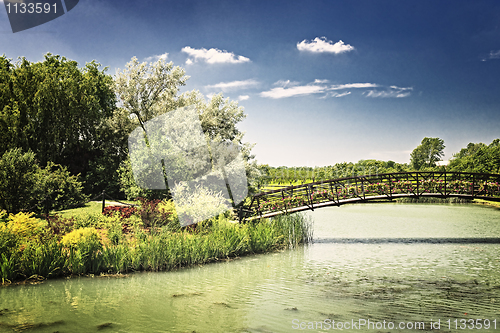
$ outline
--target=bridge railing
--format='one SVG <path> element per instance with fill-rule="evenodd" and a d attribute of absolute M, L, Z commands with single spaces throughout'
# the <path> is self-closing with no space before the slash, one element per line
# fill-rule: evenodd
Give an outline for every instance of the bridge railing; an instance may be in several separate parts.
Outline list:
<path fill-rule="evenodd" d="M 425 196 L 454 197 L 486 198 L 500 197 L 500 174 L 488 174 L 457 172 L 402 172 L 373 175 L 365 175 L 328 180 L 293 186 L 257 194 L 252 199 L 250 204 L 245 210 L 246 214 L 243 218 L 255 215 L 263 216 L 272 213 L 283 213 L 330 205 L 337 205 L 354 201 L 364 201 L 376 199 L 389 199 L 406 196 Z"/>

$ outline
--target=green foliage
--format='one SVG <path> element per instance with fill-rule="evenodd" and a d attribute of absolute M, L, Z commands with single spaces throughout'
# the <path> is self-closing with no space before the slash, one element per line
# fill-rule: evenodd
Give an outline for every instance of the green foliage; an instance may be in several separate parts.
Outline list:
<path fill-rule="evenodd" d="M 0 208 L 7 210 L 9 212 L 18 212 L 22 210 L 31 210 L 37 212 L 48 212 L 53 209 L 61 209 L 69 206 L 79 204 L 87 199 L 82 192 L 82 185 L 76 176 L 71 175 L 67 169 L 51 162 L 43 169 L 38 166 L 33 152 L 29 152 L 23 153 L 21 149 L 15 148 L 4 153 L 0 159 Z"/>
<path fill-rule="evenodd" d="M 105 226 L 106 222 L 106 217 L 102 215 L 102 214 L 99 209 L 99 212 L 91 213 L 87 214 L 77 215 L 75 217 L 74 227 L 75 229 L 80 228 L 102 228 Z"/>
<path fill-rule="evenodd" d="M 141 63 L 134 57 L 127 65 L 125 69 L 115 77 L 115 89 L 118 97 L 122 103 L 125 110 L 144 128 L 145 122 L 173 110 L 190 105 L 195 105 L 199 115 L 202 129 L 208 141 L 231 143 L 239 148 L 243 156 L 250 193 L 256 188 L 256 180 L 261 175 L 250 151 L 253 145 L 243 142 L 243 133 L 239 131 L 236 125 L 243 120 L 246 116 L 237 102 L 224 99 L 222 94 L 214 95 L 210 100 L 206 101 L 203 95 L 196 91 L 179 94 L 179 88 L 184 85 L 188 78 L 182 68 L 166 62 L 161 59 L 154 63 Z M 168 191 L 151 191 L 142 189 L 135 184 L 129 161 L 124 161 L 120 166 L 118 170 L 121 188 L 130 200 L 139 197 L 161 199 L 171 197 Z"/>
<path fill-rule="evenodd" d="M 424 170 L 424 168 L 432 168 L 436 166 L 436 162 L 441 160 L 444 155 L 444 140 L 437 138 L 429 138 L 425 137 L 422 141 L 421 144 L 414 149 L 411 154 L 411 165 L 414 170 Z"/>
<path fill-rule="evenodd" d="M 134 200 L 138 198 L 158 199 L 158 196 L 163 197 L 166 195 L 160 192 L 142 188 L 137 185 L 135 181 L 131 165 L 130 159 L 127 159 L 121 162 L 117 172 L 118 176 L 121 190 L 125 195 L 128 200 Z"/>
<path fill-rule="evenodd" d="M 121 226 L 119 217 L 103 217 L 102 225 L 106 228 L 109 242 L 103 240 L 100 235 L 100 231 L 92 227 L 76 229 L 59 238 L 47 232 L 44 222 L 34 218 L 29 214 L 22 213 L 17 215 L 11 215 L 6 223 L 0 224 L 0 277 L 3 283 L 8 283 L 16 279 L 34 276 L 43 277 L 57 276 L 63 274 L 83 274 L 105 272 L 115 273 L 133 270 L 168 270 L 178 267 L 205 263 L 225 258 L 297 246 L 311 241 L 311 223 L 299 214 L 281 216 L 271 220 L 259 220 L 243 225 L 232 223 L 223 215 L 199 225 L 194 230 L 182 229 L 171 231 L 167 225 L 153 232 L 137 229 L 133 234 L 125 235 L 119 230 Z"/>
<path fill-rule="evenodd" d="M 1 147 L 7 150 L 14 147 L 20 147 L 26 150 L 31 149 L 44 166 L 49 160 L 59 164 L 66 157 L 79 157 L 83 151 L 91 148 L 96 137 L 95 129 L 100 125 L 103 116 L 110 116 L 116 102 L 111 87 L 112 79 L 99 70 L 100 65 L 93 61 L 87 64 L 83 69 L 78 69 L 76 61 L 68 61 L 65 57 L 55 56 L 48 53 L 43 62 L 31 63 L 24 58 L 14 65 L 6 58 L 2 56 L 2 76 L 8 80 L 9 85 L 4 85 L 2 93 L 12 97 L 8 100 L 3 99 L 4 104 L 0 105 L 1 119 L 11 116 L 12 123 L 5 120 L 4 124 L 15 125 L 7 127 L 0 131 L 15 136 L 11 141 L 11 146 Z"/>
<path fill-rule="evenodd" d="M 110 117 L 105 118 L 102 123 L 97 129 L 98 141 L 95 143 L 97 152 L 95 158 L 89 161 L 87 171 L 84 173 L 83 178 L 85 189 L 85 193 L 91 193 L 95 194 L 100 193 L 104 190 L 110 195 L 117 198 L 122 196 L 120 181 L 120 176 L 118 172 L 120 165 L 127 157 L 128 151 L 128 134 L 136 127 L 136 123 L 130 118 L 128 113 L 125 109 L 117 108 Z"/>
<path fill-rule="evenodd" d="M 450 161 L 449 170 L 454 171 L 488 173 L 500 173 L 500 139 L 496 139 L 489 145 L 482 143 L 469 143 L 466 148 L 461 149 L 460 152 L 456 153 Z"/>
<path fill-rule="evenodd" d="M 259 165 L 260 173 L 264 175 L 259 178 L 259 185 L 262 187 L 272 184 L 281 185 L 295 185 L 309 182 L 320 181 L 356 176 L 408 171 L 408 166 L 405 164 L 401 164 L 391 161 L 365 160 L 361 160 L 356 163 L 338 163 L 332 166 L 320 167 L 272 167 L 268 165 Z"/>
<path fill-rule="evenodd" d="M 34 153 L 41 166 L 45 166 L 50 162 L 63 165 L 74 175 L 81 173 L 87 185 L 86 191 L 97 191 L 110 183 L 117 182 L 116 169 L 126 153 L 126 143 L 130 119 L 117 111 L 112 77 L 106 74 L 95 61 L 88 62 L 83 68 L 79 68 L 77 62 L 48 53 L 42 62 L 32 63 L 22 57 L 16 64 L 4 56 L 0 57 L 0 143 L 0 155 L 16 147 Z"/>
<path fill-rule="evenodd" d="M 19 212 L 21 209 L 26 208 L 31 204 L 34 198 L 33 188 L 37 182 L 36 175 L 40 170 L 36 163 L 34 152 L 23 153 L 20 148 L 14 148 L 4 153 L 0 159 L 0 208 L 8 211 L 6 212 Z"/>
<path fill-rule="evenodd" d="M 95 228 L 87 228 L 77 229 L 65 235 L 61 240 L 61 244 L 68 256 L 67 269 L 74 274 L 93 273 L 97 273 L 101 270 L 102 264 L 102 252 L 103 248 L 100 236 Z"/>
<path fill-rule="evenodd" d="M 49 162 L 45 168 L 39 170 L 36 175 L 35 197 L 33 201 L 37 202 L 37 211 L 44 211 L 47 213 L 51 210 L 60 210 L 68 207 L 81 205 L 85 201 L 87 200 L 87 196 L 83 194 L 83 186 L 77 176 L 71 175 L 67 168 L 60 165 L 57 165 L 52 162 Z"/>
<path fill-rule="evenodd" d="M 138 214 L 140 217 L 144 226 L 147 228 L 154 228 L 166 226 L 169 230 L 178 230 L 180 227 L 179 221 L 176 217 L 174 205 L 170 202 L 166 204 L 162 204 L 162 201 L 158 199 L 153 200 L 149 200 L 144 198 L 139 198 L 141 204 L 140 205 L 138 210 Z"/>
<path fill-rule="evenodd" d="M 48 276 L 56 273 L 62 266 L 60 252 L 57 256 L 57 242 L 50 237 L 51 235 L 47 233 L 46 222 L 33 217 L 31 213 L 19 213 L 15 215 L 10 214 L 8 220 L 4 223 L 0 224 L 0 270 L 2 282 L 9 281 L 16 278 L 19 275 L 27 277 L 34 275 L 41 275 Z"/>

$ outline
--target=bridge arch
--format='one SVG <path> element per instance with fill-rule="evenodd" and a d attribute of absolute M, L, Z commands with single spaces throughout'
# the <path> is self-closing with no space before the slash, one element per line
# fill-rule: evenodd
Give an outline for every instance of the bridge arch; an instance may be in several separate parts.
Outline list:
<path fill-rule="evenodd" d="M 270 217 L 286 213 L 297 212 L 331 206 L 385 199 L 390 200 L 403 197 L 434 197 L 443 198 L 456 197 L 470 199 L 478 198 L 486 200 L 500 202 L 500 174 L 471 173 L 463 172 L 444 172 L 404 172 L 357 176 L 320 181 L 305 184 L 286 187 L 276 190 L 259 193 L 253 196 L 249 204 L 241 208 L 239 212 L 240 220 L 251 219 L 262 217 Z"/>

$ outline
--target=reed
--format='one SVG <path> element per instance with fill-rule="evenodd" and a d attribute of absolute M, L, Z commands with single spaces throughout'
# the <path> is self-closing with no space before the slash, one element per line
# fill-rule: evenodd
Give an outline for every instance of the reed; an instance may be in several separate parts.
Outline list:
<path fill-rule="evenodd" d="M 312 234 L 312 223 L 300 214 L 278 216 L 272 219 L 264 219 L 245 224 L 235 224 L 223 216 L 201 223 L 193 230 L 181 230 L 173 231 L 165 227 L 147 231 L 140 229 L 116 241 L 104 240 L 93 227 L 76 229 L 62 237 L 47 238 L 42 242 L 32 242 L 28 239 L 21 240 L 10 250 L 0 254 L 0 277 L 3 283 L 34 276 L 47 278 L 56 276 L 107 273 L 120 273 L 143 270 L 160 271 L 207 263 L 223 259 L 295 247 L 310 242 Z"/>

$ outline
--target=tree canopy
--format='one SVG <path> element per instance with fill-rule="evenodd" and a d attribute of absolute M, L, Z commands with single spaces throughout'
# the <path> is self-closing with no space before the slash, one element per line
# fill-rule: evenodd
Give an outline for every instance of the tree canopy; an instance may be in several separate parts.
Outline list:
<path fill-rule="evenodd" d="M 489 145 L 482 143 L 469 143 L 466 148 L 461 149 L 460 152 L 456 153 L 450 161 L 449 169 L 452 171 L 477 172 L 482 173 L 500 173 L 500 139 L 496 139 Z"/>
<path fill-rule="evenodd" d="M 444 154 L 444 150 L 445 146 L 443 140 L 439 138 L 430 138 L 426 137 L 422 140 L 421 144 L 414 149 L 411 154 L 411 166 L 416 170 L 420 170 L 424 168 L 431 168 L 436 166 L 436 162 L 440 161 Z"/>
<path fill-rule="evenodd" d="M 149 63 L 145 62 L 141 63 L 134 57 L 126 66 L 126 68 L 118 73 L 115 79 L 115 90 L 118 97 L 120 107 L 136 120 L 136 126 L 141 126 L 145 131 L 145 123 L 169 112 L 187 106 L 194 106 L 198 114 L 203 132 L 207 142 L 230 143 L 239 148 L 244 158 L 247 177 L 250 181 L 250 185 L 253 189 L 254 181 L 260 173 L 250 152 L 252 145 L 243 141 L 243 133 L 237 128 L 237 124 L 245 118 L 243 108 L 239 106 L 237 102 L 224 98 L 222 94 L 215 95 L 207 101 L 201 93 L 195 90 L 179 94 L 180 87 L 184 85 L 187 79 L 184 69 L 160 59 L 156 62 Z M 127 192 L 127 196 L 131 198 L 138 195 L 151 196 L 151 191 L 138 189 L 134 184 L 129 161 L 124 161 L 120 168 L 120 174 L 123 190 Z"/>
<path fill-rule="evenodd" d="M 43 62 L 32 63 L 23 58 L 15 64 L 4 56 L 0 57 L 0 128 L 2 143 L 0 154 L 15 147 L 33 151 L 41 165 L 45 165 L 49 162 L 62 163 L 80 158 L 97 147 L 100 141 L 98 134 L 104 120 L 112 115 L 116 102 L 112 87 L 112 78 L 99 69 L 100 65 L 94 61 L 88 63 L 80 70 L 76 61 L 70 61 L 63 57 L 48 53 Z"/>

